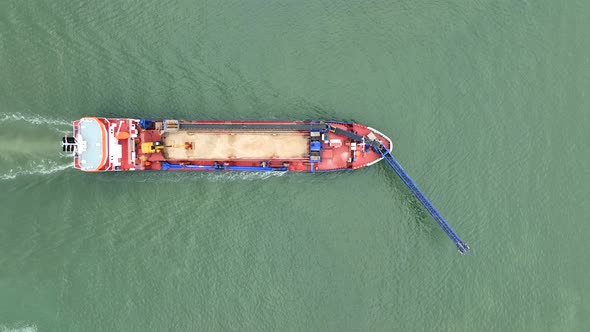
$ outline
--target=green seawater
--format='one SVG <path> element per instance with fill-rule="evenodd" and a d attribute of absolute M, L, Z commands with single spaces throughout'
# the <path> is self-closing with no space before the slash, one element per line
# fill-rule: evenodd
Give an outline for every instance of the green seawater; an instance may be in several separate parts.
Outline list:
<path fill-rule="evenodd" d="M 578 0 L 386 1 L 285 0 L 279 1 L 72 1 L 66 0 L 28 1 L 0 0 L 0 331 L 586 331 L 590 323 L 590 267 L 587 244 L 590 233 L 590 2 Z M 71 160 L 61 155 L 59 140 L 73 119 L 92 115 L 103 116 L 199 119 L 330 119 L 359 122 L 376 128 L 393 138 L 396 157 L 473 251 L 469 258 L 462 255 L 386 164 L 339 174 L 274 174 L 84 173 L 71 168 Z"/>

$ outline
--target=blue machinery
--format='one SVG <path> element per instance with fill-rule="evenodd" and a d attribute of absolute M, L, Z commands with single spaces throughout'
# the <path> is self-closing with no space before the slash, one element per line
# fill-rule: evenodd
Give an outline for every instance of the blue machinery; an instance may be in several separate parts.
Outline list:
<path fill-rule="evenodd" d="M 430 201 L 419 188 L 393 156 L 390 151 L 379 142 L 372 141 L 371 145 L 375 151 L 381 154 L 383 158 L 391 167 L 430 214 L 448 236 L 454 243 L 462 255 L 469 254 L 470 249 L 456 233 L 446 221 Z"/>
<path fill-rule="evenodd" d="M 335 127 L 330 127 L 330 131 L 347 137 L 352 140 L 369 144 L 373 149 L 375 151 L 380 154 L 383 158 L 396 173 L 419 201 L 431 215 L 456 246 L 461 254 L 465 255 L 470 253 L 470 249 L 456 233 L 446 221 L 430 201 L 418 187 L 403 168 L 392 155 L 390 150 L 383 146 L 382 142 L 377 139 L 373 140 L 367 137 L 361 136 L 355 133 L 346 131 Z"/>
<path fill-rule="evenodd" d="M 173 164 L 166 162 L 161 162 L 161 170 L 178 169 L 210 170 L 214 170 L 241 171 L 255 171 L 259 172 L 270 171 L 288 171 L 288 167 L 262 167 L 240 166 L 226 166 L 222 164 L 216 164 L 211 166 L 205 165 L 178 164 Z"/>

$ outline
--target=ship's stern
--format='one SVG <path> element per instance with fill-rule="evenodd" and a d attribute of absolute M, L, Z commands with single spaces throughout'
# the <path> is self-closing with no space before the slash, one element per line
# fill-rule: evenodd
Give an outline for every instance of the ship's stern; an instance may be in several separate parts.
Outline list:
<path fill-rule="evenodd" d="M 72 154 L 75 168 L 88 172 L 94 172 L 116 170 L 135 170 L 135 139 L 137 136 L 137 120 L 129 119 L 114 119 L 91 117 L 85 117 L 73 122 L 73 135 L 62 137 L 62 150 L 66 153 Z"/>

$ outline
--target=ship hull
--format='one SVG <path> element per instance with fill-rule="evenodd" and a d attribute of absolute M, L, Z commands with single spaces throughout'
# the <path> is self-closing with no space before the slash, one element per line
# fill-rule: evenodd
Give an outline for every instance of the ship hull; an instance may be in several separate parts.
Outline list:
<path fill-rule="evenodd" d="M 199 171 L 328 172 L 358 169 L 378 162 L 383 157 L 371 147 L 373 142 L 379 142 L 391 150 L 392 144 L 390 139 L 375 129 L 360 124 L 330 121 L 243 121 L 167 120 L 86 117 L 73 122 L 73 136 L 63 138 L 64 151 L 72 152 L 75 168 L 89 172 L 116 171 Z"/>

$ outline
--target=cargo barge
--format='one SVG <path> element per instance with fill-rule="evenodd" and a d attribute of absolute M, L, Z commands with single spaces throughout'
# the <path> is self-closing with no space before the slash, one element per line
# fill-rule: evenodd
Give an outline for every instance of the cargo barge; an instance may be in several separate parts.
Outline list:
<path fill-rule="evenodd" d="M 329 121 L 227 121 L 171 120 L 86 117 L 73 122 L 73 135 L 62 137 L 63 151 L 73 154 L 75 168 L 88 172 L 158 170 L 165 171 L 278 171 L 301 172 L 324 172 L 357 169 L 374 164 L 384 157 L 373 147 L 379 144 L 391 151 L 392 144 L 390 139 L 375 129 L 360 124 Z"/>

